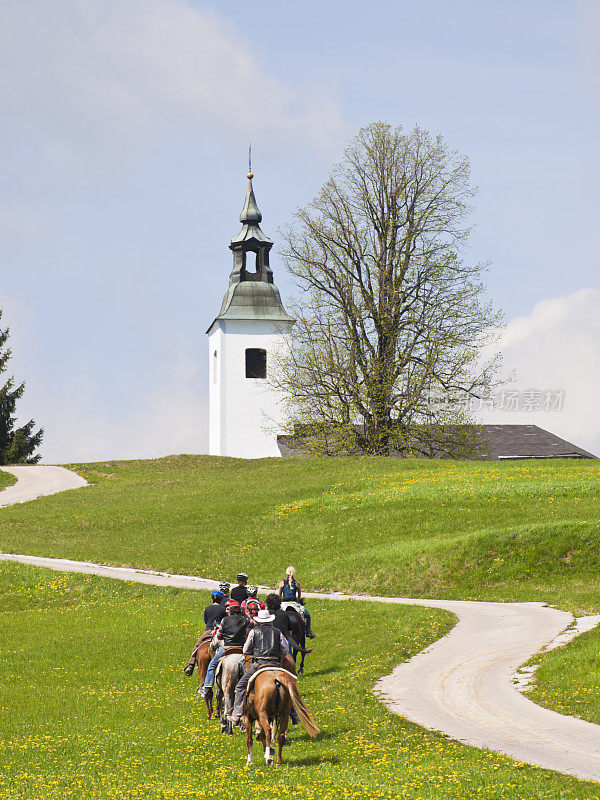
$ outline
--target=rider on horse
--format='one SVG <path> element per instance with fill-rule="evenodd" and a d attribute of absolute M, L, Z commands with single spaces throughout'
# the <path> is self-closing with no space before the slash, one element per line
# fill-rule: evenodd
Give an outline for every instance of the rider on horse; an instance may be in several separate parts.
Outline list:
<path fill-rule="evenodd" d="M 288 641 L 292 631 L 292 627 L 289 615 L 281 608 L 281 599 L 278 594 L 272 593 L 266 596 L 265 600 L 267 609 L 274 617 L 273 625 L 281 631 Z"/>
<path fill-rule="evenodd" d="M 219 582 L 219 590 L 222 594 L 223 598 L 221 602 L 224 607 L 226 603 L 230 598 L 230 583 L 225 581 Z"/>
<path fill-rule="evenodd" d="M 306 625 L 306 635 L 313 640 L 316 636 L 311 629 L 311 622 L 310 613 L 301 600 L 301 587 L 295 578 L 295 568 L 291 566 L 286 569 L 286 578 L 278 585 L 278 593 L 283 602 L 281 607 L 285 610 L 289 605 L 293 608 L 300 614 Z"/>
<path fill-rule="evenodd" d="M 247 585 L 248 575 L 241 571 L 236 578 L 238 585 L 231 589 L 230 596 L 231 598 L 241 604 L 247 599 L 248 595 Z"/>
<path fill-rule="evenodd" d="M 234 708 L 228 719 L 234 725 L 238 724 L 243 714 L 244 700 L 249 680 L 253 674 L 262 668 L 267 666 L 276 667 L 280 666 L 282 656 L 289 654 L 289 645 L 280 630 L 272 625 L 275 617 L 266 610 L 260 610 L 255 619 L 256 625 L 250 632 L 243 648 L 244 654 L 252 654 L 252 664 L 246 670 L 236 686 Z"/>
<path fill-rule="evenodd" d="M 259 610 L 264 610 L 265 607 L 264 602 L 257 598 L 258 586 L 248 586 L 248 597 L 241 605 L 242 613 L 246 615 L 252 624 L 254 624 L 254 620 Z"/>
<path fill-rule="evenodd" d="M 204 609 L 204 615 L 205 631 L 199 638 L 192 652 L 188 663 L 184 668 L 184 674 L 188 676 L 192 675 L 195 667 L 197 651 L 201 643 L 205 638 L 206 631 L 211 630 L 218 626 L 223 618 L 226 616 L 226 610 L 222 604 L 223 596 L 221 590 L 214 590 L 211 595 L 212 603 Z"/>
<path fill-rule="evenodd" d="M 211 642 L 211 649 L 221 643 L 209 664 L 203 686 L 198 689 L 198 693 L 205 697 L 207 691 L 214 685 L 215 672 L 220 659 L 226 655 L 229 648 L 233 647 L 242 648 L 245 642 L 249 622 L 240 614 L 240 604 L 230 598 L 227 602 L 227 615 L 215 630 Z"/>

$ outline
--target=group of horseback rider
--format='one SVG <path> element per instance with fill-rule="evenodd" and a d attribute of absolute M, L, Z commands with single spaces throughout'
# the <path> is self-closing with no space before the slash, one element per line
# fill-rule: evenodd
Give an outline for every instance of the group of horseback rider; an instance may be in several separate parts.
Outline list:
<path fill-rule="evenodd" d="M 212 688 L 218 664 L 231 648 L 242 648 L 243 655 L 252 656 L 252 663 L 246 670 L 236 686 L 234 708 L 228 719 L 234 725 L 238 724 L 243 713 L 244 700 L 249 680 L 260 668 L 280 663 L 283 657 L 291 660 L 289 637 L 292 629 L 290 618 L 285 610 L 288 606 L 294 608 L 304 621 L 308 638 L 315 638 L 311 625 L 310 615 L 303 603 L 300 584 L 296 581 L 294 567 L 288 567 L 285 579 L 280 582 L 276 592 L 266 595 L 266 606 L 258 597 L 258 586 L 248 585 L 248 575 L 242 572 L 237 575 L 237 586 L 230 590 L 230 584 L 226 582 L 219 583 L 219 589 L 211 593 L 212 602 L 204 611 L 205 631 L 196 644 L 184 671 L 187 676 L 193 675 L 197 650 L 209 631 L 213 630 L 210 647 L 214 655 L 209 664 L 203 684 L 197 691 L 203 696 Z M 292 722 L 297 723 L 296 714 L 292 711 Z"/>

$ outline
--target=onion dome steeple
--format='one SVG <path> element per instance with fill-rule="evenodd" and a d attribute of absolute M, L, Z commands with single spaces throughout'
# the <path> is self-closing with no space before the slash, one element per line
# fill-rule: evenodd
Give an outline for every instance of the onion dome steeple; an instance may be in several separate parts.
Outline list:
<path fill-rule="evenodd" d="M 258 319 L 280 321 L 293 321 L 283 307 L 279 291 L 273 282 L 273 274 L 269 264 L 269 253 L 274 243 L 263 232 L 260 227 L 262 216 L 257 204 L 252 183 L 253 173 L 249 171 L 246 196 L 240 217 L 242 228 L 231 240 L 229 247 L 233 253 L 233 268 L 230 274 L 229 287 L 224 297 L 220 312 L 216 319 Z"/>
<path fill-rule="evenodd" d="M 259 224 L 262 220 L 262 215 L 257 205 L 252 185 L 253 173 L 249 172 L 247 175 L 248 181 L 248 185 L 246 197 L 242 211 L 240 215 L 240 221 L 244 224 Z"/>

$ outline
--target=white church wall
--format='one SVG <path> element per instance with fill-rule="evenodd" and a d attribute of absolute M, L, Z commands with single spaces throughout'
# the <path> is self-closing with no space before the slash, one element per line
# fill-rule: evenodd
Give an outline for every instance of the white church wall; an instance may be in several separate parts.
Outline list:
<path fill-rule="evenodd" d="M 243 458 L 280 457 L 276 437 L 282 430 L 283 409 L 280 395 L 269 386 L 268 379 L 246 378 L 246 348 L 264 349 L 267 354 L 267 377 L 272 363 L 272 356 L 284 342 L 278 327 L 281 323 L 258 320 L 217 320 L 213 325 L 209 338 L 210 378 L 209 403 L 209 452 L 214 455 L 222 455 Z"/>
<path fill-rule="evenodd" d="M 225 366 L 224 362 L 223 335 L 221 323 L 214 323 L 209 338 L 209 455 L 222 455 L 222 426 L 217 422 L 221 419 L 222 397 L 224 393 L 223 374 Z"/>

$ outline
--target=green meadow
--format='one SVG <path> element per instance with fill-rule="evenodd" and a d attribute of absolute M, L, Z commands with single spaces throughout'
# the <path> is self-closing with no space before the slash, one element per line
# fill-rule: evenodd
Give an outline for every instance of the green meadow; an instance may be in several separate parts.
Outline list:
<path fill-rule="evenodd" d="M 599 786 L 519 764 L 507 758 L 450 741 L 441 735 L 427 732 L 389 713 L 370 691 L 377 678 L 445 633 L 454 623 L 450 614 L 422 608 L 376 607 L 368 603 L 312 602 L 320 633 L 300 687 L 322 731 L 314 742 L 302 731 L 294 728 L 282 768 L 267 768 L 255 744 L 255 767 L 245 768 L 245 736 L 222 737 L 216 721 L 207 722 L 195 682 L 181 673 L 207 594 L 149 587 L 4 563 L 0 565 L 0 623 L 2 640 L 0 698 L 0 796 L 5 800 L 79 800 L 192 798 L 199 800 L 244 798 L 322 800 L 378 800 L 452 798 L 598 799 Z"/>
<path fill-rule="evenodd" d="M 445 633 L 454 624 L 451 615 L 430 609 L 357 603 L 310 602 L 318 636 L 300 687 L 323 730 L 315 742 L 296 729 L 282 769 L 266 769 L 256 746 L 254 769 L 245 769 L 243 737 L 221 737 L 217 724 L 206 720 L 192 680 L 182 674 L 207 598 L 205 594 L 147 587 L 0 562 L 0 797 L 10 800 L 65 800 L 69 798 L 281 798 L 412 798 L 599 798 L 600 787 L 529 766 L 428 733 L 388 712 L 371 693 L 376 679 Z M 472 463 L 373 459 L 263 460 L 254 462 L 177 455 L 160 460 L 74 466 L 93 485 L 0 511 L 0 550 L 88 560 L 229 579 L 242 568 L 257 582 L 274 584 L 292 562 L 305 588 L 401 595 L 500 600 L 542 600 L 576 612 L 600 611 L 599 466 L 591 461 Z M 600 723 L 598 651 L 600 636 L 594 631 L 543 658 L 532 700 Z"/>
<path fill-rule="evenodd" d="M 481 463 L 374 458 L 294 460 L 266 459 L 253 462 L 197 456 L 177 456 L 151 461 L 112 462 L 74 467 L 94 485 L 23 506 L 2 509 L 0 550 L 65 557 L 229 579 L 243 568 L 254 581 L 271 585 L 281 579 L 288 564 L 293 564 L 307 589 L 434 597 L 503 600 L 542 600 L 575 610 L 600 609 L 600 462 L 571 460 Z"/>

